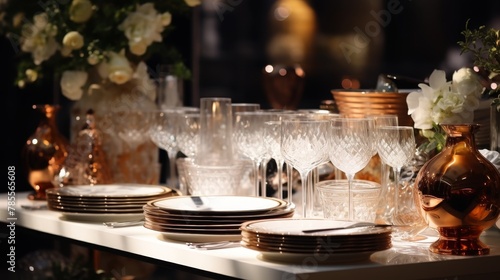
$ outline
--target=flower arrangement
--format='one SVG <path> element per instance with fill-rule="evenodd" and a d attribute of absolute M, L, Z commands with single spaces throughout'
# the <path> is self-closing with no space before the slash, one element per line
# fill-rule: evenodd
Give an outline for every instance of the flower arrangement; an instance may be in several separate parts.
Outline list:
<path fill-rule="evenodd" d="M 420 134 L 429 140 L 420 147 L 425 153 L 435 149 L 439 151 L 443 148 L 445 141 L 445 136 L 439 125 L 445 123 L 449 124 L 468 123 L 472 122 L 474 117 L 474 112 L 479 106 L 479 102 L 483 93 L 484 88 L 477 73 L 469 68 L 462 68 L 453 74 L 452 81 L 447 81 L 445 72 L 441 70 L 434 70 L 429 78 L 429 84 L 419 83 L 420 91 L 411 92 L 407 97 L 408 113 L 415 122 L 414 127 L 420 130 Z"/>
<path fill-rule="evenodd" d="M 469 29 L 469 21 L 467 21 L 465 28 L 461 33 L 464 37 L 464 41 L 459 41 L 458 44 L 461 48 L 461 53 L 463 54 L 467 53 L 472 55 L 474 62 L 475 68 L 481 75 L 484 80 L 485 87 L 487 88 L 486 92 L 491 96 L 497 95 L 499 96 L 494 98 L 492 104 L 497 106 L 497 111 L 500 111 L 500 95 L 498 95 L 500 90 L 500 30 L 483 26 L 476 29 Z"/>
<path fill-rule="evenodd" d="M 182 58 L 173 45 L 164 40 L 168 33 L 173 30 L 172 18 L 177 15 L 186 15 L 190 8 L 200 4 L 200 0 L 173 0 L 165 1 L 121 0 L 98 1 L 92 0 L 75 0 L 19 1 L 8 2 L 4 18 L 12 23 L 8 35 L 14 47 L 17 47 L 20 61 L 18 65 L 17 85 L 22 88 L 41 79 L 45 73 L 53 73 L 59 78 L 63 95 L 72 100 L 79 100 L 84 92 L 94 84 L 107 83 L 118 85 L 129 83 L 150 87 L 152 86 L 145 61 L 154 54 L 161 56 L 162 64 L 175 64 L 178 76 L 185 77 L 190 75 L 183 63 Z"/>

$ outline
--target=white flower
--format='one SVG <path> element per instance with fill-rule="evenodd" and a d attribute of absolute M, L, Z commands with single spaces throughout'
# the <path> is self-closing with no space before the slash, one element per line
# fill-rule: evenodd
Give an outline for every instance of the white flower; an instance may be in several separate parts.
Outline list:
<path fill-rule="evenodd" d="M 414 128 L 425 130 L 432 129 L 433 125 L 437 125 L 445 123 L 451 124 L 464 123 L 469 123 L 473 121 L 474 111 L 479 105 L 479 101 L 482 91 L 482 87 L 476 75 L 470 70 L 463 68 L 453 74 L 453 83 L 446 80 L 445 72 L 440 70 L 434 70 L 429 79 L 429 85 L 425 84 L 418 84 L 422 91 L 411 92 L 407 98 L 408 111 L 415 123 Z"/>
<path fill-rule="evenodd" d="M 150 99 L 154 101 L 156 97 L 156 85 L 152 79 L 151 79 L 149 74 L 147 70 L 147 66 L 144 62 L 140 62 L 137 67 L 133 77 L 136 80 L 136 84 L 138 88 L 138 90 L 142 92 L 147 95 Z"/>
<path fill-rule="evenodd" d="M 473 95 L 479 99 L 484 89 L 484 88 L 480 81 L 478 76 L 472 69 L 468 68 L 462 68 L 455 72 L 454 72 L 452 80 L 453 81 L 453 85 L 456 89 L 457 92 L 465 96 Z"/>
<path fill-rule="evenodd" d="M 23 51 L 31 53 L 35 64 L 40 65 L 44 61 L 49 59 L 57 50 L 59 46 L 54 38 L 57 34 L 57 27 L 48 22 L 48 18 L 46 13 L 42 13 L 34 16 L 34 24 L 26 24 L 23 28 L 22 34 L 23 38 L 21 48 Z"/>
<path fill-rule="evenodd" d="M 82 48 L 84 44 L 84 39 L 82 35 L 79 32 L 75 31 L 70 31 L 64 36 L 63 41 L 63 46 L 70 49 L 75 50 Z"/>
<path fill-rule="evenodd" d="M 27 79 L 30 82 L 35 82 L 37 80 L 38 76 L 38 75 L 37 71 L 36 71 L 32 69 L 27 69 L 25 72 Z"/>
<path fill-rule="evenodd" d="M 64 96 L 71 100 L 78 100 L 82 97 L 83 91 L 82 87 L 86 84 L 88 76 L 87 72 L 81 71 L 64 71 L 61 78 L 60 85 Z"/>
<path fill-rule="evenodd" d="M 148 46 L 155 42 L 162 42 L 162 37 L 161 35 L 167 23 L 170 24 L 170 22 L 165 14 L 159 14 L 152 3 L 146 3 L 136 7 L 136 11 L 130 13 L 122 23 L 118 26 L 119 30 L 123 31 L 128 40 L 129 48 L 132 53 L 139 56 L 144 54 L 146 51 Z"/>
<path fill-rule="evenodd" d="M 123 84 L 130 80 L 133 74 L 133 70 L 127 58 L 121 53 L 110 52 L 108 55 L 109 61 L 105 61 L 101 62 L 98 66 L 98 71 L 101 77 L 105 79 L 108 78 L 113 82 L 117 84 Z"/>
<path fill-rule="evenodd" d="M 96 65 L 98 64 L 100 60 L 98 55 L 94 53 L 93 53 L 88 56 L 87 61 L 90 65 Z"/>
<path fill-rule="evenodd" d="M 188 6 L 192 7 L 197 6 L 201 4 L 201 0 L 185 0 L 185 2 Z"/>
<path fill-rule="evenodd" d="M 89 20 L 92 15 L 93 11 L 92 3 L 88 0 L 73 0 L 70 7 L 69 12 L 70 18 L 73 22 L 78 23 L 83 23 Z"/>

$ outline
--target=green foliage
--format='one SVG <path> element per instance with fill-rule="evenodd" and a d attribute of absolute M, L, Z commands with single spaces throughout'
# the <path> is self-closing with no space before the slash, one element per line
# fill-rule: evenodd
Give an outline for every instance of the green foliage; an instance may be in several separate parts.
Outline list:
<path fill-rule="evenodd" d="M 471 53 L 473 56 L 475 65 L 490 72 L 499 73 L 500 71 L 500 31 L 492 28 L 486 28 L 485 26 L 481 26 L 477 29 L 469 29 L 469 19 L 465 25 L 465 30 L 460 33 L 464 36 L 464 41 L 459 41 L 458 43 L 461 48 L 461 53 Z"/>
<path fill-rule="evenodd" d="M 10 0 L 4 8 L 0 7 L 0 33 L 8 37 L 12 44 L 17 50 L 18 72 L 16 84 L 24 83 L 29 81 L 25 71 L 31 69 L 38 72 L 38 82 L 45 72 L 51 76 L 60 76 L 63 71 L 70 70 L 77 70 L 86 71 L 93 67 L 87 60 L 89 56 L 99 54 L 101 60 L 106 51 L 118 52 L 128 49 L 128 40 L 118 26 L 127 16 L 130 12 L 135 10 L 137 6 L 146 3 L 154 3 L 154 7 L 159 13 L 170 12 L 173 18 L 180 17 L 188 17 L 191 8 L 182 0 L 91 0 L 94 6 L 92 17 L 86 23 L 77 23 L 70 20 L 69 15 L 70 6 L 74 0 L 50 0 L 46 1 L 32 0 Z M 44 11 L 48 16 L 49 22 L 57 27 L 56 41 L 61 44 L 65 35 L 70 31 L 78 31 L 84 38 L 84 46 L 77 50 L 73 50 L 70 56 L 63 56 L 59 50 L 47 60 L 43 61 L 40 65 L 35 65 L 32 56 L 28 53 L 21 51 L 21 44 L 23 37 L 23 29 L 28 24 L 33 24 L 33 16 Z M 182 57 L 172 43 L 166 44 L 166 36 L 174 29 L 171 25 L 166 27 L 162 34 L 164 42 L 155 42 L 148 47 L 146 54 L 139 56 L 126 52 L 127 58 L 133 63 L 146 60 L 156 53 L 168 49 L 165 53 L 154 57 L 162 59 L 156 63 L 167 64 L 178 64 L 180 69 L 187 79 L 190 75 L 189 71 L 185 65 Z"/>

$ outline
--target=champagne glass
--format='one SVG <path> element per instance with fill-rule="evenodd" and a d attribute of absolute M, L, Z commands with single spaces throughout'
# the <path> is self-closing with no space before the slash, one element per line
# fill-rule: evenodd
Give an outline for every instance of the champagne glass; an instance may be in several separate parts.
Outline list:
<path fill-rule="evenodd" d="M 354 220 L 354 212 L 352 202 L 352 198 L 353 180 L 356 173 L 365 167 L 373 156 L 372 144 L 373 140 L 371 137 L 370 124 L 371 120 L 366 118 L 350 118 L 345 117 L 341 118 L 336 118 L 331 120 L 331 147 L 329 151 L 329 157 L 334 166 L 345 173 L 348 181 L 348 220 Z"/>
<path fill-rule="evenodd" d="M 410 183 L 405 184 L 401 184 L 401 171 L 402 167 L 410 162 L 414 157 L 416 146 L 414 132 L 413 128 L 408 126 L 384 126 L 378 128 L 377 150 L 383 162 L 392 167 L 394 171 L 395 188 L 394 197 L 394 210 L 392 216 L 392 223 L 402 227 L 395 228 L 394 236 L 398 239 L 407 240 L 411 240 L 427 226 L 415 201 L 416 197 L 415 191 Z"/>
<path fill-rule="evenodd" d="M 259 172 L 262 165 L 269 157 L 268 149 L 262 139 L 265 133 L 265 122 L 270 121 L 277 118 L 277 114 L 260 111 L 256 111 L 252 112 L 237 112 L 235 115 L 235 122 L 234 135 L 233 137 L 234 143 L 240 154 L 247 157 L 253 161 L 254 165 L 255 179 L 254 178 L 255 195 L 259 197 L 259 192 L 262 196 L 266 196 L 265 183 L 266 177 L 259 179 Z M 259 191 L 259 186 L 262 186 L 261 191 Z"/>
<path fill-rule="evenodd" d="M 390 175 L 392 171 L 391 167 L 385 163 L 386 162 L 381 161 L 380 166 L 380 178 L 381 188 L 379 204 L 377 208 L 376 221 L 382 223 L 391 223 L 392 219 L 391 216 L 394 209 L 394 186 L 391 182 Z M 374 143 L 377 143 L 378 139 L 377 128 L 385 126 L 398 126 L 398 115 L 386 114 L 384 115 L 368 115 L 367 118 L 373 119 L 373 135 Z M 374 151 L 374 157 L 377 153 L 377 145 L 373 145 Z"/>
<path fill-rule="evenodd" d="M 301 177 L 302 197 L 302 216 L 305 218 L 312 216 L 312 204 L 313 194 L 307 183 L 307 177 L 312 170 L 327 160 L 328 156 L 327 151 L 329 147 L 329 130 L 330 120 L 319 120 L 308 118 L 292 118 L 283 118 L 281 121 L 281 153 L 285 161 L 298 171 Z"/>
<path fill-rule="evenodd" d="M 277 168 L 278 184 L 278 198 L 281 199 L 283 198 L 283 182 L 282 177 L 284 160 L 280 150 L 281 138 L 281 121 L 269 121 L 265 123 L 266 127 L 265 126 L 264 140 L 268 148 L 269 153 L 271 158 L 275 160 Z"/>

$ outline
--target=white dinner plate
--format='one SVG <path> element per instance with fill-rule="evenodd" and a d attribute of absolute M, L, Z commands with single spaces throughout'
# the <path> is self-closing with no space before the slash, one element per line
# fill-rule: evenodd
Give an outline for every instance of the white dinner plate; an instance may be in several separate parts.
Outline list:
<path fill-rule="evenodd" d="M 110 222 L 114 222 L 131 221 L 143 219 L 144 215 L 141 213 L 114 214 L 93 213 L 65 212 L 61 212 L 61 219 L 66 220 L 72 221 L 91 222 L 95 223 Z"/>
<path fill-rule="evenodd" d="M 286 218 L 284 219 L 277 219 L 261 220 L 245 222 L 242 226 L 242 230 L 254 233 L 283 236 L 309 237 L 322 236 L 358 236 L 378 234 L 386 234 L 392 232 L 391 228 L 379 227 L 363 227 L 330 231 L 325 231 L 310 233 L 301 232 L 304 230 L 345 227 L 356 223 L 357 222 L 345 221 L 341 221 L 321 219 L 294 219 Z"/>
<path fill-rule="evenodd" d="M 56 195 L 66 197 L 104 198 L 130 198 L 151 197 L 168 193 L 172 191 L 170 188 L 162 186 L 139 184 L 103 184 L 99 185 L 87 185 L 71 186 L 49 189 L 46 192 L 50 195 Z"/>
<path fill-rule="evenodd" d="M 155 207 L 165 211 L 186 214 L 194 212 L 205 215 L 230 215 L 239 214 L 262 213 L 276 209 L 285 208 L 287 204 L 286 201 L 278 199 L 267 197 L 235 196 L 197 196 L 196 197 L 188 196 L 170 197 L 158 199 L 148 202 L 148 205 Z"/>

